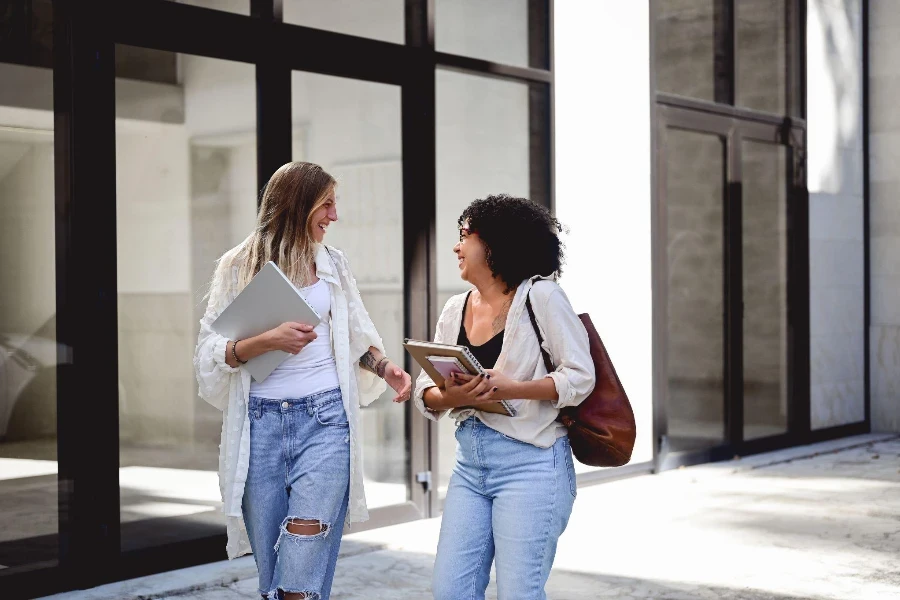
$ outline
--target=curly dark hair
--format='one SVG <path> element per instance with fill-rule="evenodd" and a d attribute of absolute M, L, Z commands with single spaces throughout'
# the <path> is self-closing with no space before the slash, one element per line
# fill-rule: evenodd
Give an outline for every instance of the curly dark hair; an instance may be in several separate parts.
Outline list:
<path fill-rule="evenodd" d="M 537 275 L 548 276 L 561 274 L 564 261 L 564 246 L 559 237 L 564 228 L 547 208 L 525 199 L 500 194 L 473 201 L 464 211 L 457 221 L 460 228 L 468 221 L 468 230 L 479 235 L 486 247 L 487 264 L 493 274 L 506 284 L 508 293 L 526 279 Z"/>

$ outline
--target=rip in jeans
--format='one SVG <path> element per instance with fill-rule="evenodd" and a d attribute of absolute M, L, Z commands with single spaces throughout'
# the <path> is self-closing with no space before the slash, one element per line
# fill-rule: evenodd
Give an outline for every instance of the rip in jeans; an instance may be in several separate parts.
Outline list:
<path fill-rule="evenodd" d="M 284 538 L 294 543 L 301 543 L 325 539 L 330 531 L 330 524 L 317 519 L 306 519 L 295 516 L 288 516 L 282 523 L 279 537 L 274 547 L 277 554 Z M 280 587 L 263 598 L 279 598 L 278 592 L 291 595 L 291 598 L 301 599 L 316 600 L 321 597 L 318 593 L 304 590 L 288 590 Z"/>

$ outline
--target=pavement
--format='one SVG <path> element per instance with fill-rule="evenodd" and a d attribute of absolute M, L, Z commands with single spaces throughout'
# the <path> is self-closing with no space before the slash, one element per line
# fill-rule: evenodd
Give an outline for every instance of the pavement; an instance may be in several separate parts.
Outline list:
<path fill-rule="evenodd" d="M 710 600 L 900 600 L 900 435 L 871 434 L 729 461 L 625 479 L 581 488 L 567 531 L 561 539 L 554 568 L 547 586 L 548 597 L 555 600 L 621 599 Z M 345 536 L 332 594 L 334 600 L 368 599 L 423 600 L 430 598 L 430 577 L 441 519 L 428 519 Z M 251 556 L 226 561 L 49 597 L 55 600 L 231 600 L 257 598 L 255 569 Z M 496 584 L 490 584 L 487 599 L 497 599 Z"/>

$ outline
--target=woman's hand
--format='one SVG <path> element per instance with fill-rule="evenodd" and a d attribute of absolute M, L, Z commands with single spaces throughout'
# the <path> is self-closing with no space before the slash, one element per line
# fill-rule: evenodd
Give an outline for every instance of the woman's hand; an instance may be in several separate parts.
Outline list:
<path fill-rule="evenodd" d="M 490 383 L 492 387 L 492 397 L 492 401 L 520 399 L 520 395 L 518 389 L 520 382 L 514 380 L 496 370 L 490 369 L 485 371 L 488 374 Z"/>
<path fill-rule="evenodd" d="M 411 376 L 401 368 L 390 361 L 385 368 L 384 375 L 384 379 L 397 394 L 393 401 L 397 403 L 401 403 L 410 399 L 411 389 Z"/>
<path fill-rule="evenodd" d="M 312 326 L 294 322 L 287 322 L 267 332 L 268 342 L 271 350 L 280 350 L 295 355 L 302 351 L 306 346 L 318 337 Z"/>
<path fill-rule="evenodd" d="M 464 374 L 455 374 L 445 380 L 445 388 L 442 393 L 442 403 L 448 408 L 455 408 L 463 406 L 471 406 L 499 401 L 494 395 L 497 390 L 491 375 L 483 375 L 475 376 Z"/>

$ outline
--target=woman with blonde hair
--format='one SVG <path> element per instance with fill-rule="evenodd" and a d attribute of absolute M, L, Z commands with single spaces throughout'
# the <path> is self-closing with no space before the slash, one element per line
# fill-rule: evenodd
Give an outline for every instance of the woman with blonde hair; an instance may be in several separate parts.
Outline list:
<path fill-rule="evenodd" d="M 329 226 L 337 220 L 334 179 L 318 165 L 294 161 L 281 167 L 270 179 L 264 191 L 255 231 L 243 242 L 219 258 L 210 288 L 208 307 L 203 317 L 194 362 L 201 398 L 223 411 L 219 477 L 227 521 L 229 559 L 253 551 L 259 574 L 259 592 L 263 598 L 329 599 L 344 524 L 368 519 L 358 438 L 359 408 L 380 396 L 387 382 L 396 392 L 395 403 L 410 399 L 411 377 L 385 356 L 380 337 L 364 307 L 346 258 L 335 248 L 322 244 Z M 276 263 L 323 318 L 317 327 L 288 322 L 252 338 L 231 341 L 213 332 L 210 326 L 268 260 Z M 252 358 L 275 349 L 292 354 L 264 382 L 256 382 L 242 365 Z"/>

